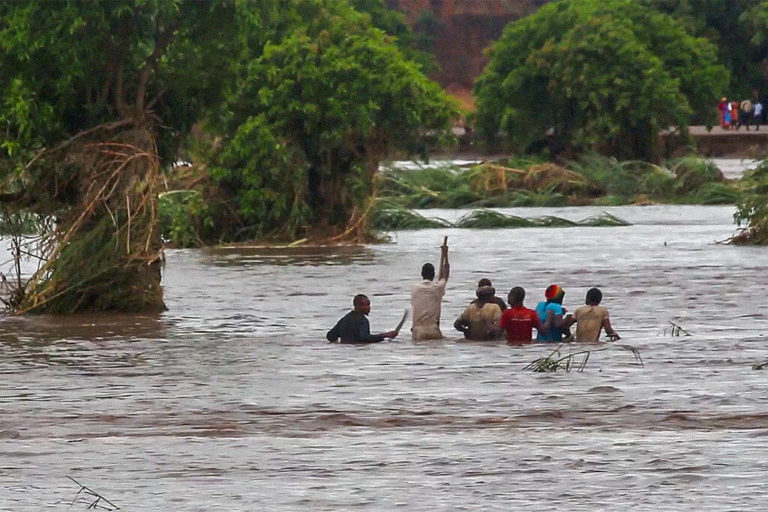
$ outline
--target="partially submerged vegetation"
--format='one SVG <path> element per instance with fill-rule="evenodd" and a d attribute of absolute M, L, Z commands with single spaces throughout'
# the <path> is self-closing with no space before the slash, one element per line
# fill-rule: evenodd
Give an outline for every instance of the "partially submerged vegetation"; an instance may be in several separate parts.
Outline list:
<path fill-rule="evenodd" d="M 526 365 L 523 370 L 539 373 L 554 373 L 560 371 L 570 372 L 572 369 L 581 372 L 585 369 L 592 353 L 618 348 L 629 351 L 633 354 L 636 365 L 644 366 L 639 350 L 637 348 L 627 344 L 606 343 L 602 343 L 595 345 L 591 348 L 573 351 L 566 354 L 561 354 L 561 350 L 566 344 L 562 343 L 547 355 L 539 358 Z"/>
<path fill-rule="evenodd" d="M 737 223 L 746 226 L 730 241 L 739 244 L 764 245 L 768 244 L 768 160 L 764 160 L 759 166 L 745 174 L 742 180 L 746 189 L 738 202 L 734 217 Z"/>
<path fill-rule="evenodd" d="M 613 158 L 594 155 L 587 155 L 578 160 L 566 162 L 562 165 L 532 160 L 502 160 L 492 163 L 484 163 L 468 168 L 449 166 L 418 171 L 391 169 L 382 172 L 379 197 L 408 208 L 507 207 L 522 206 L 609 205 L 656 202 L 704 204 L 734 204 L 740 196 L 740 187 L 738 183 L 726 181 L 715 165 L 706 158 L 688 157 L 672 160 L 665 166 L 638 161 L 619 161 Z"/>
<path fill-rule="evenodd" d="M 380 230 L 397 230 L 443 228 L 447 227 L 477 229 L 512 228 L 592 226 L 625 226 L 631 224 L 606 212 L 577 221 L 554 216 L 526 217 L 505 214 L 487 209 L 477 209 L 459 218 L 456 222 L 452 223 L 440 218 L 427 217 L 398 205 L 383 203 L 373 211 L 372 226 Z"/>

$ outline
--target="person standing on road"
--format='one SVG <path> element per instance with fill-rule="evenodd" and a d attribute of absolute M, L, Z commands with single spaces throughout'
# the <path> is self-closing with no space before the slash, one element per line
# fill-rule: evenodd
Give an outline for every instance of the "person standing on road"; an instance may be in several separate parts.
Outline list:
<path fill-rule="evenodd" d="M 748 132 L 749 130 L 749 126 L 752 119 L 752 111 L 753 107 L 752 102 L 748 99 L 744 99 L 740 104 L 739 121 L 737 126 L 737 130 L 743 125 L 745 125 Z"/>
<path fill-rule="evenodd" d="M 753 110 L 752 115 L 756 131 L 759 131 L 760 125 L 762 121 L 763 111 L 763 105 L 758 99 L 753 106 Z"/>

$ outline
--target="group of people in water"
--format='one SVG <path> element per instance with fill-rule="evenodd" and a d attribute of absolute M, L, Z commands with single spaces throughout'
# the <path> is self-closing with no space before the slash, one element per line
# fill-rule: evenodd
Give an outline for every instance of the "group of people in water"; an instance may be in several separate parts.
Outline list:
<path fill-rule="evenodd" d="M 511 289 L 507 297 L 509 304 L 497 296 L 491 280 L 481 279 L 476 290 L 476 297 L 464 310 L 454 322 L 454 328 L 462 333 L 466 339 L 478 341 L 504 339 L 511 344 L 522 344 L 534 342 L 533 329 L 537 330 L 536 341 L 545 342 L 598 342 L 603 329 L 611 341 L 621 339 L 611 325 L 608 310 L 600 305 L 603 293 L 597 288 L 591 288 L 586 294 L 585 304 L 577 308 L 570 314 L 562 305 L 565 293 L 561 286 L 553 284 L 546 288 L 543 300 L 533 310 L 524 306 L 526 291 L 518 285 Z M 435 267 L 430 263 L 425 263 L 421 270 L 422 281 L 415 286 L 411 294 L 412 338 L 417 341 L 443 339 L 443 335 L 440 329 L 441 306 L 451 268 L 448 262 L 447 243 L 442 246 L 440 268 L 436 281 Z M 367 317 L 372 306 L 367 296 L 360 294 L 353 298 L 353 309 L 339 320 L 326 336 L 329 342 L 356 343 L 373 343 L 394 338 L 399 334 L 399 329 L 372 335 Z M 575 325 L 575 333 L 571 333 L 571 328 Z"/>
<path fill-rule="evenodd" d="M 764 112 L 764 106 L 756 96 L 754 101 L 747 99 L 740 101 L 730 101 L 724 96 L 718 104 L 718 112 L 720 125 L 723 129 L 732 130 L 730 129 L 738 130 L 744 125 L 749 132 L 750 125 L 754 125 L 756 131 L 758 131 L 763 120 Z"/>

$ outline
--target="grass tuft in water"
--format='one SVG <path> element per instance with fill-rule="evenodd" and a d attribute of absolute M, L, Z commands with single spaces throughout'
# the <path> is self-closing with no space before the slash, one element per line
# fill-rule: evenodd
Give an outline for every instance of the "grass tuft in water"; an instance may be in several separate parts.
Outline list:
<path fill-rule="evenodd" d="M 635 363 L 644 368 L 644 365 L 639 350 L 635 347 L 625 344 L 616 344 L 610 343 L 598 348 L 573 352 L 562 356 L 560 350 L 564 344 L 561 344 L 547 356 L 536 359 L 524 367 L 523 370 L 541 373 L 554 373 L 561 370 L 569 373 L 573 368 L 578 372 L 582 372 L 590 358 L 591 353 L 607 350 L 615 347 L 632 352 L 635 359 Z"/>
<path fill-rule="evenodd" d="M 478 209 L 458 219 L 454 225 L 456 228 L 499 228 L 522 227 L 530 227 L 536 225 L 530 220 L 522 217 L 505 215 L 501 213 L 490 210 L 482 209 Z"/>
<path fill-rule="evenodd" d="M 440 228 L 451 227 L 450 223 L 442 219 L 436 218 L 427 218 L 419 214 L 401 206 L 391 203 L 385 203 L 375 208 L 371 214 L 371 226 L 376 229 L 385 231 L 398 230 L 417 229 Z"/>
<path fill-rule="evenodd" d="M 632 224 L 607 212 L 603 212 L 600 214 L 586 218 L 576 223 L 581 226 L 597 226 L 601 227 L 616 226 L 628 226 Z"/>

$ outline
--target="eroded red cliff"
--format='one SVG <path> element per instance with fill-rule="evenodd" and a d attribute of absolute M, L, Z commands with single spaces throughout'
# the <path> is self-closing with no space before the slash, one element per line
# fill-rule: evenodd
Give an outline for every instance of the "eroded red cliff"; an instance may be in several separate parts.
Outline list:
<path fill-rule="evenodd" d="M 433 40 L 432 50 L 441 69 L 433 77 L 449 91 L 459 97 L 467 97 L 474 81 L 481 72 L 487 61 L 483 51 L 500 36 L 505 25 L 511 21 L 532 13 L 550 0 L 386 0 L 389 7 L 404 13 L 409 24 L 419 24 L 419 29 L 428 31 Z"/>

